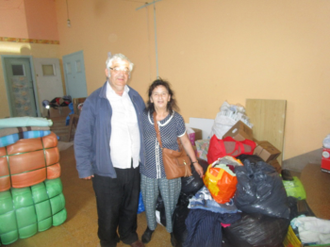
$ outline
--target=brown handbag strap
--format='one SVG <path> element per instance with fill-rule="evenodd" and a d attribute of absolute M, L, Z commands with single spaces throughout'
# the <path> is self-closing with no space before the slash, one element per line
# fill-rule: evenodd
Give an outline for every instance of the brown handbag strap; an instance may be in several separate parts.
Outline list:
<path fill-rule="evenodd" d="M 154 127 L 156 132 L 157 138 L 158 141 L 161 148 L 162 148 L 162 145 L 160 133 L 156 119 L 156 112 L 153 113 Z M 177 138 L 178 148 L 179 146 L 179 151 L 181 151 L 183 149 L 181 141 L 180 142 L 179 138 Z"/>
<path fill-rule="evenodd" d="M 158 124 L 156 120 L 156 112 L 154 112 L 153 115 L 154 125 L 158 141 L 161 148 L 162 148 L 162 145 L 160 133 L 158 126 Z"/>

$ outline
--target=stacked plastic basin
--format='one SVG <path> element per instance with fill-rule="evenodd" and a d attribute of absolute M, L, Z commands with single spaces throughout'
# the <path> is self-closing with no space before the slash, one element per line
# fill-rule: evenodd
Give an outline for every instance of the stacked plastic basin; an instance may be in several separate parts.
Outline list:
<path fill-rule="evenodd" d="M 60 177 L 59 151 L 57 147 L 57 139 L 55 133 L 40 138 L 26 139 L 22 139 L 11 145 L 0 148 L 0 243 L 5 245 L 10 244 L 19 239 L 29 238 L 38 232 L 44 231 L 53 226 L 61 225 L 67 219 L 67 213 L 65 207 L 65 199 L 62 190 L 62 185 Z"/>

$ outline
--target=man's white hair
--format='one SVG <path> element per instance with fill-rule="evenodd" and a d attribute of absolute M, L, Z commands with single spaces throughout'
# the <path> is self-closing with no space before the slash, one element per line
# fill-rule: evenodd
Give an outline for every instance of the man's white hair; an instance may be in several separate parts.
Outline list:
<path fill-rule="evenodd" d="M 114 56 L 109 55 L 107 60 L 106 61 L 106 68 L 108 69 L 112 67 L 113 63 L 113 61 L 128 61 L 129 65 L 129 75 L 130 73 L 133 69 L 134 64 L 124 55 L 119 53 L 117 54 L 112 55 Z M 109 76 L 110 78 L 110 74 L 109 72 Z"/>

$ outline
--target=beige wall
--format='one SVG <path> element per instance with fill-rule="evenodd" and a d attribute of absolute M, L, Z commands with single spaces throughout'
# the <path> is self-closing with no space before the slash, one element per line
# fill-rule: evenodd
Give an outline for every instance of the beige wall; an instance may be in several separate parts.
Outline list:
<path fill-rule="evenodd" d="M 61 58 L 60 51 L 58 43 L 59 39 L 57 24 L 55 2 L 54 0 L 9 0 L 5 1 L 0 1 L 0 55 L 11 56 L 17 56 L 26 55 L 37 58 Z M 0 117 L 9 117 L 10 115 L 7 98 L 4 74 L 2 64 L 2 60 L 0 60 Z M 6 40 L 13 40 L 10 42 Z"/>
<path fill-rule="evenodd" d="M 59 38 L 57 28 L 56 16 L 55 5 L 55 0 L 24 0 L 25 4 L 25 9 L 29 38 L 40 39 L 58 40 Z"/>
<path fill-rule="evenodd" d="M 238 103 L 245 105 L 246 98 L 275 99 L 284 99 L 288 101 L 287 110 L 284 159 L 290 158 L 320 148 L 324 138 L 329 132 L 330 121 L 329 100 L 330 89 L 329 85 L 330 77 L 330 0 L 278 0 L 274 1 L 256 0 L 163 0 L 156 3 L 157 19 L 157 34 L 159 75 L 170 82 L 176 93 L 181 112 L 188 123 L 190 117 L 214 119 L 222 103 L 226 100 L 232 104 Z M 67 27 L 67 9 L 65 0 L 55 0 L 56 12 L 60 43 L 60 57 L 83 49 L 84 53 L 88 94 L 101 86 L 105 80 L 104 72 L 106 55 L 109 50 L 113 53 L 122 52 L 136 64 L 130 84 L 145 98 L 148 85 L 156 78 L 156 72 L 153 6 L 135 11 L 144 3 L 137 1 L 111 0 L 68 1 L 71 27 Z"/>
<path fill-rule="evenodd" d="M 58 36 L 55 7 L 55 0 L 7 0 L 5 1 L 0 1 L 0 37 L 21 38 L 39 39 L 58 40 Z"/>
<path fill-rule="evenodd" d="M 0 4 L 0 33 L 2 37 L 28 38 L 28 31 L 26 21 L 25 5 L 23 0 L 12 0 L 8 1 L 1 1 Z"/>
<path fill-rule="evenodd" d="M 181 112 L 187 122 L 190 117 L 214 119 L 222 103 L 226 100 L 232 104 L 238 103 L 245 105 L 246 98 L 275 99 L 287 99 L 287 110 L 284 158 L 287 159 L 320 148 L 324 137 L 330 132 L 329 90 L 330 72 L 330 2 L 326 0 L 278 0 L 274 1 L 256 0 L 163 0 L 156 3 L 159 71 L 161 77 L 170 81 L 176 93 Z M 66 9 L 64 0 L 56 0 L 62 55 L 80 50 L 84 50 L 88 93 L 101 86 L 104 80 L 104 63 L 108 50 L 114 53 L 121 52 L 128 56 L 136 65 L 130 84 L 145 98 L 147 87 L 156 76 L 154 40 L 154 19 L 152 6 L 135 11 L 144 4 L 132 1 L 98 0 L 88 1 L 69 0 L 69 10 L 72 28 L 66 26 Z"/>

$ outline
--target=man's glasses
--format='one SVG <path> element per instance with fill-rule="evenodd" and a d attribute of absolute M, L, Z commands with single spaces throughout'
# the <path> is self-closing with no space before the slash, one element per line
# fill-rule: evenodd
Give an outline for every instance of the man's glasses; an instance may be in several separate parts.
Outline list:
<path fill-rule="evenodd" d="M 129 74 L 130 71 L 129 68 L 125 67 L 115 67 L 111 68 L 110 66 L 110 69 L 117 73 L 121 71 L 122 72 L 126 74 Z"/>

